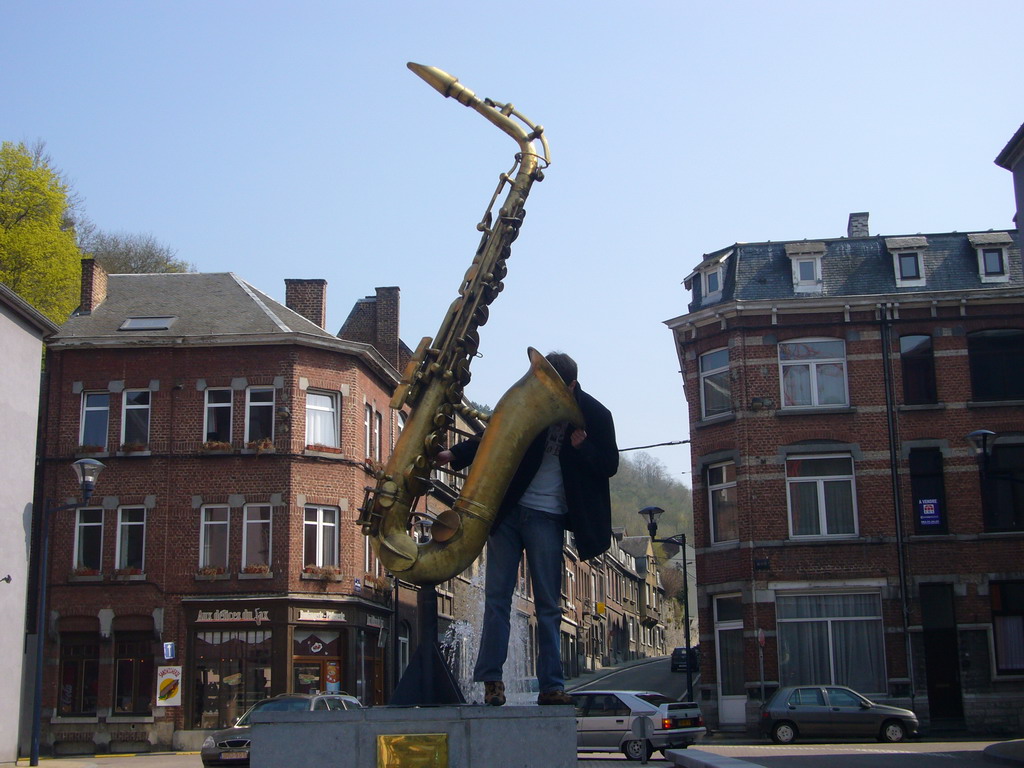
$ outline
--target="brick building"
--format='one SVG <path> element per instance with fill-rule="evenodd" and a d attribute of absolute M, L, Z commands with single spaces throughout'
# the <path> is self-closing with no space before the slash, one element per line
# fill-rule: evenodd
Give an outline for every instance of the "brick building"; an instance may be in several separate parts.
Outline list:
<path fill-rule="evenodd" d="M 796 242 L 738 243 L 705 256 L 684 282 L 693 295 L 687 313 L 669 321 L 684 376 L 692 439 L 696 557 L 702 653 L 701 704 L 713 728 L 755 728 L 761 695 L 785 684 L 846 684 L 876 699 L 914 708 L 926 723 L 961 724 L 972 730 L 1016 732 L 1024 705 L 1024 406 L 1024 285 L 1018 232 L 1013 230 L 898 236 L 870 236 L 867 213 L 851 214 L 846 237 Z M 985 429 L 987 453 L 978 455 L 966 436 Z"/>

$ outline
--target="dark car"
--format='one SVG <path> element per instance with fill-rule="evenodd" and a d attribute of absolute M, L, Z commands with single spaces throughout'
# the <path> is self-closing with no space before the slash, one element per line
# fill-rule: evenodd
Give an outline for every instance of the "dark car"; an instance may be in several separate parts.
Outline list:
<path fill-rule="evenodd" d="M 842 737 L 846 738 L 869 737 L 888 742 L 899 742 L 918 733 L 919 724 L 916 714 L 910 710 L 875 703 L 849 688 L 838 686 L 792 686 L 778 689 L 761 708 L 760 730 L 777 743 L 788 744 L 799 738 Z"/>
<path fill-rule="evenodd" d="M 686 647 L 676 647 L 671 654 L 671 672 L 682 671 L 695 670 L 699 668 L 699 649 L 696 647 L 690 647 L 688 656 Z"/>
<path fill-rule="evenodd" d="M 304 694 L 295 693 L 280 695 L 257 702 L 238 719 L 233 727 L 217 731 L 206 738 L 201 746 L 201 758 L 204 766 L 249 766 L 250 732 L 250 719 L 253 713 L 259 711 L 311 711 L 357 709 L 362 707 L 357 698 L 344 693 Z"/>

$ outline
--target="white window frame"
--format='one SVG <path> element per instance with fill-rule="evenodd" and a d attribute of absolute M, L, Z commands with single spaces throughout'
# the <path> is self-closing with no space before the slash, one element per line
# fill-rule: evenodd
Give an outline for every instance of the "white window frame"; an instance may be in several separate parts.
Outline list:
<path fill-rule="evenodd" d="M 1009 272 L 1007 258 L 1007 250 L 1006 246 L 989 244 L 976 247 L 979 277 L 983 283 L 1001 283 L 1009 281 Z M 990 273 L 986 271 L 985 254 L 986 251 L 999 251 L 999 256 L 1002 267 L 1002 271 L 998 273 Z"/>
<path fill-rule="evenodd" d="M 379 411 L 375 411 L 374 416 L 374 460 L 379 462 L 383 460 L 383 420 L 382 415 Z"/>
<path fill-rule="evenodd" d="M 74 552 L 73 568 L 85 567 L 81 561 L 81 543 L 82 529 L 87 528 L 98 527 L 100 530 L 98 562 L 97 570 L 102 570 L 103 556 L 103 533 L 104 519 L 105 515 L 102 507 L 81 507 L 76 512 L 76 517 L 75 536 L 73 554 Z M 99 522 L 84 522 L 81 514 L 85 512 L 99 512 L 100 516 Z"/>
<path fill-rule="evenodd" d="M 320 567 L 339 566 L 340 526 L 340 513 L 338 508 L 321 505 L 308 504 L 303 507 L 303 558 L 305 559 L 306 538 L 311 528 L 315 528 L 315 545 L 316 557 L 314 563 L 304 562 L 304 566 L 312 565 Z M 324 531 L 328 528 L 333 528 L 334 534 L 334 545 L 331 557 L 332 562 L 325 562 L 324 553 Z M 316 511 L 316 519 L 312 522 L 306 519 L 306 513 Z M 329 513 L 334 518 L 329 521 L 325 519 L 325 513 Z"/>
<path fill-rule="evenodd" d="M 903 249 L 891 251 L 895 279 L 897 287 L 922 287 L 926 285 L 926 281 L 924 269 L 923 250 L 916 248 L 910 249 Z M 903 275 L 902 264 L 903 257 L 913 256 L 916 263 L 918 273 L 918 277 L 906 277 Z"/>
<path fill-rule="evenodd" d="M 701 414 L 703 419 L 713 418 L 733 412 L 733 405 L 731 393 L 730 362 L 730 356 L 728 347 L 723 347 L 700 355 L 698 361 L 700 384 Z M 712 414 L 708 413 L 707 399 L 705 395 L 705 391 L 711 379 L 720 377 L 724 373 L 728 386 L 728 392 L 729 408 Z M 705 361 L 710 360 L 712 356 L 719 355 L 725 352 L 725 361 L 723 365 L 705 369 Z"/>
<path fill-rule="evenodd" d="M 276 389 L 272 386 L 263 385 L 247 387 L 246 392 L 245 435 L 245 443 L 252 442 L 258 438 L 253 437 L 251 431 L 252 426 L 251 424 L 253 412 L 253 408 L 269 408 L 270 412 L 270 435 L 264 436 L 274 441 L 274 432 L 275 422 L 274 415 L 276 403 Z M 271 392 L 271 399 L 269 403 L 261 401 L 253 402 L 252 396 L 254 392 Z"/>
<path fill-rule="evenodd" d="M 859 534 L 859 515 L 856 484 L 856 470 L 854 458 L 850 453 L 826 453 L 824 454 L 792 454 L 786 457 L 785 471 L 786 475 L 787 513 L 790 539 L 797 540 L 822 539 L 843 539 L 856 538 Z M 833 482 L 845 482 L 849 483 L 853 530 L 835 533 L 827 531 L 828 520 L 825 485 Z M 794 529 L 793 486 L 797 484 L 810 484 L 815 483 L 818 515 L 818 532 L 811 534 L 797 534 Z M 788 472 L 788 461 L 830 460 L 828 459 L 844 459 L 849 461 L 850 473 L 842 474 L 803 476 L 790 476 Z"/>
<path fill-rule="evenodd" d="M 364 442 L 365 458 L 372 459 L 372 429 L 374 408 L 372 404 L 366 403 L 364 407 Z"/>
<path fill-rule="evenodd" d="M 723 287 L 723 270 L 720 265 L 715 265 L 717 266 L 701 271 L 702 286 L 704 290 L 703 295 L 705 300 L 716 298 L 720 298 Z M 718 287 L 712 287 L 712 282 L 716 283 Z"/>
<path fill-rule="evenodd" d="M 132 443 L 138 443 L 149 446 L 152 415 L 152 391 L 146 388 L 129 388 L 122 393 L 122 412 L 120 440 L 121 444 Z M 130 411 L 145 411 L 146 421 L 145 439 L 138 440 L 134 439 L 129 440 L 127 435 L 128 421 L 128 415 Z M 148 396 L 146 403 L 142 405 L 128 403 L 129 395 L 144 393 Z"/>
<path fill-rule="evenodd" d="M 737 510 L 736 531 L 736 537 L 717 539 L 718 526 L 716 524 L 716 516 L 715 493 L 733 489 L 733 495 L 734 504 L 738 502 L 735 491 L 737 487 L 736 472 L 736 463 L 732 460 L 708 465 L 706 469 L 710 533 L 713 544 L 735 541 L 739 540 L 739 522 Z M 733 479 L 712 483 L 712 472 L 717 470 L 732 466 Z"/>
<path fill-rule="evenodd" d="M 340 393 L 323 390 L 309 389 L 306 393 L 306 445 L 322 445 L 336 448 L 340 447 Z M 322 419 L 329 422 L 334 434 L 324 439 L 311 421 L 311 416 L 320 415 Z M 329 407 L 313 402 L 314 398 L 322 398 L 329 403 Z"/>
<path fill-rule="evenodd" d="M 779 369 L 780 401 L 782 409 L 840 408 L 849 406 L 849 389 L 846 344 L 842 339 L 822 337 L 791 339 L 779 342 L 777 350 Z M 835 403 L 820 403 L 818 389 L 819 367 L 840 365 L 843 373 L 843 401 Z M 810 383 L 810 404 L 787 404 L 785 380 L 786 368 L 807 366 Z M 787 360 L 782 360 L 782 347 L 792 345 L 821 343 L 819 342 L 837 343 L 842 345 L 842 355 L 837 357 L 821 357 Z"/>
<path fill-rule="evenodd" d="M 794 292 L 799 293 L 820 293 L 822 289 L 822 263 L 823 253 L 801 253 L 789 255 L 791 263 L 791 276 Z M 802 274 L 802 265 L 810 265 L 813 275 L 808 278 Z"/>
<path fill-rule="evenodd" d="M 223 567 L 227 573 L 230 551 L 230 523 L 231 515 L 229 506 L 222 504 L 202 505 L 200 512 L 200 527 L 199 568 L 212 566 Z M 223 563 L 212 563 L 209 554 L 209 537 L 214 526 L 222 527 L 224 535 Z M 216 511 L 224 515 L 224 520 L 209 520 L 207 516 Z"/>
<path fill-rule="evenodd" d="M 225 442 L 231 442 L 233 438 L 233 391 L 231 388 L 219 387 L 205 389 L 204 397 L 203 441 L 206 442 L 215 439 L 210 437 L 210 415 L 211 409 L 226 409 L 228 413 L 228 438 Z M 210 395 L 213 392 L 221 393 L 228 392 L 228 403 L 210 403 Z"/>
<path fill-rule="evenodd" d="M 273 552 L 273 507 L 268 504 L 245 504 L 243 510 L 242 553 L 242 570 L 251 565 L 261 565 L 265 563 L 255 563 L 251 561 L 249 549 L 249 535 L 250 527 L 267 527 L 267 556 L 265 565 L 271 568 Z M 250 517 L 253 511 L 267 512 L 267 519 Z"/>
<path fill-rule="evenodd" d="M 108 446 L 110 422 L 110 393 L 107 391 L 82 392 L 80 425 L 79 432 L 79 445 L 86 445 L 85 431 L 88 414 L 102 412 L 106 412 L 106 427 L 104 431 L 103 444 L 100 446 L 102 451 L 106 451 Z M 96 395 L 106 396 L 107 404 L 101 407 L 89 405 L 89 397 Z"/>
<path fill-rule="evenodd" d="M 146 533 L 148 510 L 141 506 L 126 506 L 118 508 L 118 520 L 115 555 L 116 559 L 115 568 L 122 570 L 128 567 L 124 561 L 122 550 L 123 538 L 135 527 L 142 526 L 142 554 L 140 570 L 145 573 Z M 126 521 L 124 517 L 126 512 L 142 510 L 142 522 Z"/>

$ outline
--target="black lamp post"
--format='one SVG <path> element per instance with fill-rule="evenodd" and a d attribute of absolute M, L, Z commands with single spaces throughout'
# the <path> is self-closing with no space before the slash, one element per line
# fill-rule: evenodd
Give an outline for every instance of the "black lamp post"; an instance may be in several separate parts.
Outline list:
<path fill-rule="evenodd" d="M 43 673 L 44 665 L 44 642 L 46 626 L 50 520 L 55 513 L 77 508 L 88 503 L 93 493 L 98 475 L 106 465 L 94 459 L 80 459 L 71 464 L 78 480 L 82 496 L 82 501 L 56 506 L 48 499 L 44 506 L 42 518 L 40 522 L 40 547 L 38 585 L 36 662 L 34 686 L 34 701 L 31 744 L 30 766 L 38 766 L 41 730 Z"/>
<path fill-rule="evenodd" d="M 640 515 L 647 518 L 647 528 L 652 542 L 665 543 L 670 543 L 681 547 L 683 562 L 683 575 L 684 579 L 683 590 L 687 684 L 687 701 L 693 701 L 693 675 L 691 659 L 690 616 L 689 608 L 686 545 L 686 536 L 684 532 L 662 539 L 657 538 L 658 525 L 657 520 L 664 512 L 662 508 L 654 506 L 649 506 L 637 511 Z"/>

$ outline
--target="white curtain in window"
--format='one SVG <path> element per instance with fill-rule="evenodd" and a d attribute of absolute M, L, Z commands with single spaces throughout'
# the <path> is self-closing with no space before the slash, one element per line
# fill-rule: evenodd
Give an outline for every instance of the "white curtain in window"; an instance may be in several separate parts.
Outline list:
<path fill-rule="evenodd" d="M 306 424 L 307 430 L 306 445 L 321 445 L 333 447 L 338 447 L 337 420 L 335 416 L 334 399 L 329 395 L 313 393 L 307 393 L 307 415 Z"/>

